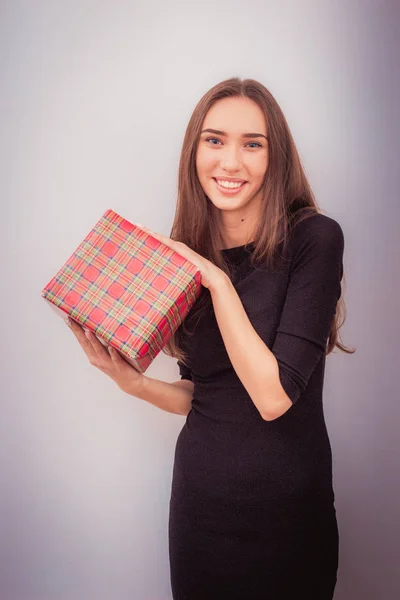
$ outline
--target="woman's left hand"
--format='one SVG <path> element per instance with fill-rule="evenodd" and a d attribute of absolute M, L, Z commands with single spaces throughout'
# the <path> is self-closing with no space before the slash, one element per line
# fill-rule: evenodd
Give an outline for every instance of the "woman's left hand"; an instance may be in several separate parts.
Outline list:
<path fill-rule="evenodd" d="M 136 222 L 137 226 L 144 230 L 147 234 L 151 235 L 158 240 L 171 248 L 199 268 L 201 275 L 201 284 L 210 290 L 225 274 L 224 272 L 210 261 L 206 259 L 191 249 L 185 244 L 181 242 L 173 240 L 170 238 L 154 232 L 150 230 L 146 227 Z"/>

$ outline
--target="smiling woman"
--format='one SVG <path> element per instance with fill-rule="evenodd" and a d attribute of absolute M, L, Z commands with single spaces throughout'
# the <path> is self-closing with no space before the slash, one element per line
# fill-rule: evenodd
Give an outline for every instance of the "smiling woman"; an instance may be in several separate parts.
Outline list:
<path fill-rule="evenodd" d="M 351 353 L 338 339 L 338 324 L 341 314 L 344 238 L 340 223 L 320 213 L 301 165 L 290 131 L 279 105 L 267 89 L 258 81 L 233 78 L 216 85 L 201 98 L 190 119 L 184 139 L 179 168 L 178 199 L 171 237 L 158 237 L 199 266 L 205 289 L 164 351 L 177 359 L 181 378 L 193 383 L 191 407 L 176 443 L 169 513 L 169 550 L 173 600 L 253 600 L 306 598 L 312 600 L 332 600 L 338 565 L 338 534 L 332 482 L 332 455 L 322 405 L 325 359 L 334 346 Z"/>
<path fill-rule="evenodd" d="M 229 212 L 225 209 L 220 213 L 222 230 L 225 234 L 224 244 L 229 245 L 238 245 L 252 234 L 259 211 L 259 204 L 262 194 L 261 188 L 268 165 L 268 147 L 267 124 L 264 114 L 260 107 L 248 98 L 230 97 L 216 102 L 209 110 L 205 117 L 199 141 L 196 158 L 197 175 L 203 189 L 216 209 L 221 209 L 220 202 L 223 197 L 236 197 L 238 202 Z M 241 224 L 246 221 L 245 226 L 237 227 L 239 211 L 241 215 Z M 225 124 L 223 129 L 209 126 L 220 123 Z M 220 137 L 210 137 L 210 133 Z M 247 128 L 243 130 L 247 123 Z"/>

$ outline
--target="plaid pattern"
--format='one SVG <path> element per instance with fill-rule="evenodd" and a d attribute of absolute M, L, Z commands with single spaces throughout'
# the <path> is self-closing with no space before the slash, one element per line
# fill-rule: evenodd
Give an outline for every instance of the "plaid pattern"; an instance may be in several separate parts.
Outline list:
<path fill-rule="evenodd" d="M 105 346 L 113 345 L 135 369 L 143 374 L 182 322 L 201 293 L 201 274 L 197 267 L 172 249 L 113 211 L 108 209 L 58 272 L 40 293 L 63 318 L 68 315 L 86 329 L 92 331 Z"/>

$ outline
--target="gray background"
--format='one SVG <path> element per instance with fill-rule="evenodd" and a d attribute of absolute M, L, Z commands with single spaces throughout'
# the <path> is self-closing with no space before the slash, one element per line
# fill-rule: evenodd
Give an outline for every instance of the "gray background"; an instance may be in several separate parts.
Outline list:
<path fill-rule="evenodd" d="M 340 566 L 336 595 L 337 600 L 391 600 L 398 597 L 399 483 L 398 312 L 399 122 L 398 4 L 384 1 L 285 1 L 209 2 L 141 2 L 33 1 L 2 2 L 0 16 L 1 113 L 0 172 L 2 275 L 1 313 L 2 317 L 0 448 L 0 600 L 170 600 L 167 534 L 168 507 L 175 440 L 185 420 L 119 391 L 114 382 L 90 364 L 72 333 L 40 297 L 40 292 L 107 208 L 168 236 L 175 208 L 179 154 L 186 125 L 197 101 L 214 84 L 233 75 L 258 79 L 274 93 L 287 118 L 318 202 L 326 214 L 338 220 L 344 229 L 347 319 L 341 331 L 345 343 L 358 349 L 352 357 L 338 351 L 328 357 L 324 396 L 326 418 L 334 456 L 334 479 L 340 538 Z M 147 374 L 170 382 L 179 379 L 175 361 L 161 353 Z"/>

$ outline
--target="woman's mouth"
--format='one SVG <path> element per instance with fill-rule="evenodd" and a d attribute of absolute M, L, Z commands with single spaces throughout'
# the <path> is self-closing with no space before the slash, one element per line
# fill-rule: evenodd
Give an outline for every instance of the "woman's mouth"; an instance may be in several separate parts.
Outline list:
<path fill-rule="evenodd" d="M 218 190 L 225 195 L 235 195 L 239 193 L 247 182 L 244 182 L 239 185 L 239 187 L 237 183 L 233 183 L 228 186 L 219 183 L 218 179 L 213 178 L 213 179 L 216 184 Z"/>

